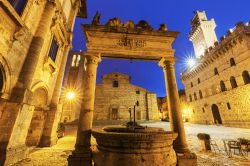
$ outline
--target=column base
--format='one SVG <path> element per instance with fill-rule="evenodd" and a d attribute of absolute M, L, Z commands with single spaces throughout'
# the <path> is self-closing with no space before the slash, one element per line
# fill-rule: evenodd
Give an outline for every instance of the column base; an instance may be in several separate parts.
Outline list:
<path fill-rule="evenodd" d="M 72 155 L 71 154 L 68 158 L 68 166 L 92 166 L 92 154 L 90 153 L 81 153 L 73 152 Z"/>
<path fill-rule="evenodd" d="M 57 144 L 58 138 L 57 136 L 53 137 L 47 136 L 42 136 L 39 146 L 44 147 L 50 147 L 56 144 Z"/>
<path fill-rule="evenodd" d="M 188 152 L 190 153 L 177 153 L 177 165 L 180 166 L 195 166 L 199 165 L 197 163 L 197 157 L 195 153 L 194 153 Z"/>
<path fill-rule="evenodd" d="M 29 153 L 29 150 L 26 145 L 22 145 L 22 146 L 13 147 L 6 149 L 8 150 L 1 149 L 0 154 L 1 158 L 0 156 L 0 164 L 1 166 L 5 166 L 12 165 L 22 160 L 27 158 Z"/>

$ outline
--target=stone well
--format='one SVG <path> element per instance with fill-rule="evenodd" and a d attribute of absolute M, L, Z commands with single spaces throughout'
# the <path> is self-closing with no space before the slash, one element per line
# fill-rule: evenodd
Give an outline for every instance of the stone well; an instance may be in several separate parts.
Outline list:
<path fill-rule="evenodd" d="M 118 126 L 114 127 L 108 127 L 92 131 L 93 136 L 95 137 L 98 145 L 96 149 L 94 150 L 93 155 L 95 166 L 176 166 L 176 155 L 174 150 L 172 146 L 173 141 L 177 137 L 176 133 L 164 131 L 163 129 L 159 128 L 137 128 L 135 129 L 130 127 L 128 128 L 124 126 Z"/>

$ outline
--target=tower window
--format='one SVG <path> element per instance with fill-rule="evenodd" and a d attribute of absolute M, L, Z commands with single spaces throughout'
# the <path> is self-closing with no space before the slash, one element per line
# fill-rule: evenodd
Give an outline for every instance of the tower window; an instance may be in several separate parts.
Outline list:
<path fill-rule="evenodd" d="M 140 94 L 140 91 L 138 90 L 137 89 L 136 94 Z"/>
<path fill-rule="evenodd" d="M 250 77 L 248 71 L 246 71 L 246 70 L 242 72 L 242 76 L 245 84 L 249 84 L 250 82 Z"/>
<path fill-rule="evenodd" d="M 235 77 L 231 76 L 230 79 L 230 81 L 232 88 L 236 88 L 238 86 L 236 81 Z"/>
<path fill-rule="evenodd" d="M 232 66 L 236 66 L 236 64 L 234 58 L 230 58 L 230 64 L 231 68 Z"/>
<path fill-rule="evenodd" d="M 214 75 L 219 75 L 218 70 L 217 68 L 214 68 Z"/>
<path fill-rule="evenodd" d="M 49 53 L 49 57 L 55 62 L 59 47 L 59 46 L 54 36 L 53 38 L 50 49 Z"/>
<path fill-rule="evenodd" d="M 119 88 L 119 82 L 117 81 L 113 81 L 113 87 L 117 88 L 118 86 Z"/>
<path fill-rule="evenodd" d="M 11 5 L 12 5 L 16 12 L 20 15 L 22 14 L 27 3 L 27 0 L 8 0 Z"/>

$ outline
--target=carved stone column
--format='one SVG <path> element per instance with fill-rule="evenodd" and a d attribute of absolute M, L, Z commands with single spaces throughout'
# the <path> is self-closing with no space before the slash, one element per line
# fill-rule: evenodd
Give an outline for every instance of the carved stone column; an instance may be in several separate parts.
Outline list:
<path fill-rule="evenodd" d="M 57 130 L 58 124 L 60 120 L 61 115 L 61 111 L 58 106 L 59 102 L 60 95 L 61 91 L 63 78 L 67 60 L 68 54 L 71 47 L 71 45 L 67 45 L 64 49 L 64 52 L 59 70 L 55 86 L 52 98 L 51 100 L 50 109 L 47 113 L 48 113 L 47 120 L 46 118 L 43 134 L 41 139 L 40 146 L 50 146 L 55 145 L 58 139 L 57 136 Z"/>
<path fill-rule="evenodd" d="M 83 99 L 80 114 L 78 128 L 75 149 L 72 154 L 68 159 L 69 163 L 69 166 L 82 165 L 86 166 L 90 166 L 92 165 L 91 150 L 91 134 L 93 118 L 94 102 L 95 98 L 96 78 L 98 64 L 101 60 L 100 55 L 87 53 L 85 56 L 87 60 L 86 73 L 84 80 L 83 93 Z"/>
<path fill-rule="evenodd" d="M 55 5 L 57 5 L 53 2 L 49 0 L 45 2 L 45 7 L 35 34 L 33 38 L 28 52 L 19 77 L 19 79 L 16 86 L 13 91 L 11 98 L 12 101 L 16 102 L 20 102 L 24 100 L 26 100 L 23 102 L 27 102 L 29 101 L 29 97 L 25 99 L 25 97 L 24 99 L 26 92 L 28 96 L 30 96 L 30 92 L 29 91 L 31 87 L 32 82 L 38 62 L 43 45 L 44 47 L 44 42 L 47 35 L 50 29 L 50 25 L 52 24 L 54 14 L 56 9 Z"/>
<path fill-rule="evenodd" d="M 174 142 L 174 148 L 177 153 L 182 153 L 189 152 L 189 150 L 186 141 L 184 126 L 182 118 L 181 108 L 180 107 L 180 103 L 176 81 L 174 65 L 175 59 L 173 58 L 169 59 L 165 59 L 163 58 L 159 63 L 163 68 L 164 75 L 165 79 L 167 94 L 168 109 L 169 113 L 170 123 L 171 130 L 179 134 L 177 138 Z"/>

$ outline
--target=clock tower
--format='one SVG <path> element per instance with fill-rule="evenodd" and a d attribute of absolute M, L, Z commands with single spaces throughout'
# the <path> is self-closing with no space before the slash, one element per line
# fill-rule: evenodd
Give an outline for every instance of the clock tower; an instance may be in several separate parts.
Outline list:
<path fill-rule="evenodd" d="M 205 11 L 199 12 L 201 11 L 197 11 L 196 10 L 195 15 L 191 22 L 192 28 L 191 32 L 189 33 L 189 37 L 190 41 L 192 41 L 195 53 L 196 58 L 200 58 L 200 56 L 204 54 L 205 50 L 214 45 L 214 44 L 217 40 L 217 37 L 215 32 L 216 24 L 214 20 L 214 19 L 209 20 L 207 19 Z"/>

